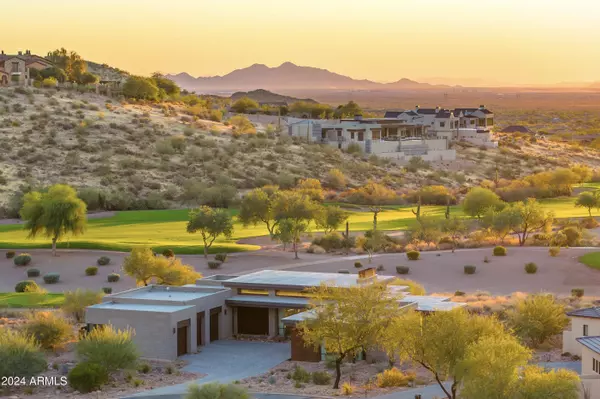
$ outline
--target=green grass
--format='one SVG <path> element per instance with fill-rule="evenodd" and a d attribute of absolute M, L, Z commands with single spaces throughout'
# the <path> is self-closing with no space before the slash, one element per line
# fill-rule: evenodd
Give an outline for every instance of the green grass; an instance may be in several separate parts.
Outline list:
<path fill-rule="evenodd" d="M 41 302 L 37 302 L 37 294 L 25 293 L 0 293 L 0 308 L 19 308 L 42 307 L 60 307 L 64 301 L 64 294 L 60 293 L 51 293 L 45 294 L 45 298 Z"/>
<path fill-rule="evenodd" d="M 113 217 L 89 220 L 86 233 L 79 237 L 71 237 L 58 244 L 59 248 L 96 249 L 122 251 L 130 251 L 133 247 L 146 245 L 152 247 L 156 252 L 161 252 L 165 249 L 172 249 L 178 254 L 201 254 L 203 250 L 200 234 L 190 234 L 186 232 L 186 223 L 188 219 L 188 210 L 129 211 L 118 212 Z M 239 239 L 261 236 L 266 236 L 268 232 L 263 224 L 245 227 L 236 220 L 237 210 L 231 210 L 234 220 L 234 235 L 229 239 L 219 237 L 210 249 L 209 253 L 251 251 L 260 248 L 255 245 L 240 244 L 236 243 Z M 0 248 L 22 249 L 33 248 L 50 248 L 50 240 L 43 236 L 32 240 L 27 238 L 27 232 L 23 230 L 21 225 L 0 225 Z M 384 230 L 406 230 L 417 222 L 412 211 L 415 206 L 388 206 L 378 216 L 378 228 Z M 586 217 L 587 209 L 574 207 L 574 198 L 559 198 L 540 201 L 547 210 L 553 210 L 557 218 Z M 350 211 L 349 222 L 351 231 L 364 231 L 372 228 L 373 213 L 354 209 Z M 421 213 L 443 218 L 445 206 L 422 206 Z M 451 215 L 464 216 L 460 206 L 451 206 Z M 600 215 L 596 209 L 592 214 Z"/>
<path fill-rule="evenodd" d="M 600 270 L 600 252 L 591 252 L 579 257 L 579 261 L 584 264 L 592 268 Z"/>

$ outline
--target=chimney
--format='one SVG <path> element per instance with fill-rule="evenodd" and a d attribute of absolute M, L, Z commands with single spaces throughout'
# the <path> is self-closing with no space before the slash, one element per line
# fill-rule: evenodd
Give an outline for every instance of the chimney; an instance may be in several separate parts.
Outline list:
<path fill-rule="evenodd" d="M 21 56 L 22 56 L 22 51 L 18 51 L 18 55 Z"/>
<path fill-rule="evenodd" d="M 416 111 L 418 112 L 420 108 L 420 106 L 418 105 L 416 105 L 415 108 Z"/>
<path fill-rule="evenodd" d="M 4 55 L 5 54 L 3 49 L 2 51 L 1 49 L 1 54 Z"/>
<path fill-rule="evenodd" d="M 480 105 L 479 108 L 481 110 L 485 109 L 485 105 Z"/>
<path fill-rule="evenodd" d="M 437 105 L 435 109 L 436 113 L 439 113 L 440 111 L 440 107 L 438 106 Z"/>

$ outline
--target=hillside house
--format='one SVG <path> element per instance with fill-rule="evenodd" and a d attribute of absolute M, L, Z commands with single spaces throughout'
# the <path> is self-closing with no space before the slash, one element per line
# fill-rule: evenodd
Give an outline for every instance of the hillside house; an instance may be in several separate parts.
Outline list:
<path fill-rule="evenodd" d="M 563 332 L 563 352 L 567 352 L 573 355 L 581 356 L 582 352 L 582 348 L 577 339 L 581 337 L 594 336 L 600 336 L 600 307 L 592 307 L 588 308 L 579 309 L 566 313 L 571 322 L 570 329 Z"/>
<path fill-rule="evenodd" d="M 29 84 L 30 80 L 30 69 L 42 70 L 52 66 L 53 64 L 44 58 L 33 54 L 28 50 L 24 52 L 20 51 L 16 55 L 6 54 L 2 50 L 0 53 L 0 85 L 22 85 Z"/>

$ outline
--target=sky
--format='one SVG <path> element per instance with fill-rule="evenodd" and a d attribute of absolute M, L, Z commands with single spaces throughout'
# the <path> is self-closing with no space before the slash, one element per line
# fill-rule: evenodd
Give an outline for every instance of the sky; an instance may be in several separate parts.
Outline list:
<path fill-rule="evenodd" d="M 135 74 L 188 72 L 193 76 L 221 75 L 257 63 L 275 66 L 287 61 L 300 65 L 319 67 L 356 78 L 385 82 L 406 78 L 437 83 L 525 84 L 600 81 L 600 1 L 589 0 L 280 0 L 28 0 L 3 3 L 2 38 L 0 48 L 8 53 L 28 49 L 40 55 L 59 47 L 75 50 L 86 59 L 115 66 Z"/>

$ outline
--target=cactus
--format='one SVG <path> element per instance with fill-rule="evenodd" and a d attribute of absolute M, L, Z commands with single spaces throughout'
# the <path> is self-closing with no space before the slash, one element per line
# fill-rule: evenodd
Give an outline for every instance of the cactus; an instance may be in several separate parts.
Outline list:
<path fill-rule="evenodd" d="M 418 199 L 417 211 L 411 210 L 414 215 L 415 215 L 417 220 L 420 221 L 421 215 L 421 204 L 422 200 L 420 195 Z"/>
<path fill-rule="evenodd" d="M 445 219 L 450 219 L 450 199 L 448 196 L 447 201 L 445 215 Z"/>

